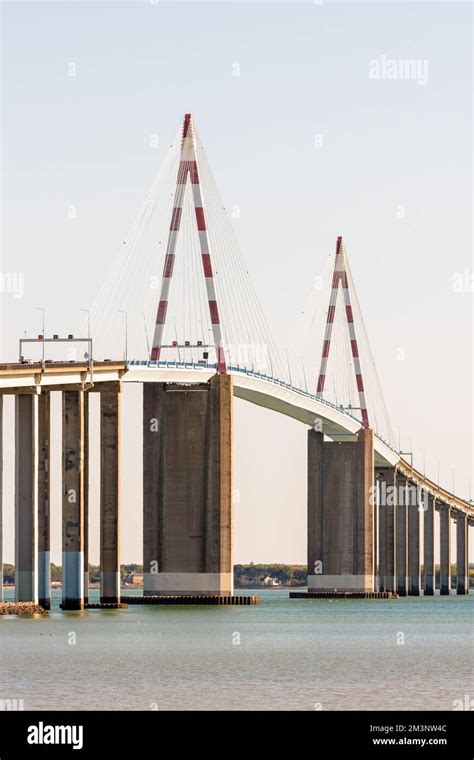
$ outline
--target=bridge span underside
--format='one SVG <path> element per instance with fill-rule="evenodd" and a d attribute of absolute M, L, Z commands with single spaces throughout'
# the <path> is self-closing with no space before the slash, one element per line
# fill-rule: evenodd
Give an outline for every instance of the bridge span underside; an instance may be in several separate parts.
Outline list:
<path fill-rule="evenodd" d="M 439 540 L 440 594 L 451 593 L 451 524 L 456 523 L 457 594 L 468 593 L 468 527 L 474 521 L 472 506 L 426 479 L 372 432 L 340 409 L 275 380 L 237 371 L 218 375 L 214 368 L 127 367 L 123 362 L 90 364 L 56 363 L 44 366 L 0 365 L 0 432 L 3 426 L 3 396 L 15 397 L 15 554 L 17 599 L 50 605 L 50 438 L 62 436 L 63 609 L 83 609 L 88 597 L 89 392 L 100 393 L 100 526 L 101 602 L 114 606 L 120 604 L 120 492 L 122 387 L 128 382 L 143 384 L 143 421 L 144 595 L 229 595 L 233 593 L 232 552 L 232 395 L 298 419 L 308 429 L 308 590 L 315 593 L 353 592 L 358 593 L 387 592 L 400 595 L 432 595 L 435 590 L 435 542 Z M 50 393 L 62 392 L 62 429 L 51 431 Z M 0 437 L 0 464 L 2 460 L 3 433 Z M 434 531 L 436 512 L 440 531 Z"/>

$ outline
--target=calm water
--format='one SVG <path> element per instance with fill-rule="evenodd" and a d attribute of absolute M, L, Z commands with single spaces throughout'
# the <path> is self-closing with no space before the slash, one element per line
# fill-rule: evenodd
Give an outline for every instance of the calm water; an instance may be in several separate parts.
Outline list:
<path fill-rule="evenodd" d="M 0 698 L 24 699 L 24 709 L 150 709 L 154 704 L 160 709 L 274 709 L 313 710 L 318 702 L 325 709 L 452 709 L 453 700 L 474 695 L 473 674 L 473 631 L 474 593 L 469 597 L 437 597 L 424 599 L 323 601 L 289 600 L 287 591 L 262 590 L 260 607 L 133 607 L 117 611 L 58 612 L 59 594 L 55 593 L 55 610 L 45 618 L 0 617 Z M 76 635 L 76 646 L 68 644 L 71 632 Z"/>

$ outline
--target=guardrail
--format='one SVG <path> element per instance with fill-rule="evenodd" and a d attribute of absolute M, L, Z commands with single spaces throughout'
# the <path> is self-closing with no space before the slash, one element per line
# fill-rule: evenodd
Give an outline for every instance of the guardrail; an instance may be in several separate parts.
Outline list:
<path fill-rule="evenodd" d="M 309 392 L 277 378 L 272 375 L 251 370 L 237 366 L 229 365 L 228 370 L 234 373 L 238 373 L 278 385 L 287 389 L 301 396 L 323 404 L 343 414 L 354 421 L 361 424 L 361 420 L 348 412 L 345 408 Z M 217 363 L 174 361 L 157 361 L 153 362 L 148 360 L 128 360 L 128 366 L 145 366 L 159 368 L 169 368 L 198 369 L 202 370 L 211 369 L 217 370 Z M 394 448 L 392 444 L 375 431 L 373 435 L 397 455 L 400 453 Z"/>

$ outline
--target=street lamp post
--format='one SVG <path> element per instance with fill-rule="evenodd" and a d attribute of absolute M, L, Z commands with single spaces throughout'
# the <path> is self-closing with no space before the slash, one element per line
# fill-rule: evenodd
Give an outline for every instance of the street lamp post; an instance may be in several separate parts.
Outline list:
<path fill-rule="evenodd" d="M 42 313 L 42 362 L 44 365 L 45 359 L 45 309 L 42 307 L 33 307 L 37 310 L 40 310 Z"/>
<path fill-rule="evenodd" d="M 91 322 L 90 311 L 89 309 L 81 308 L 80 311 L 83 312 L 87 313 L 88 317 L 88 341 L 89 361 L 89 365 L 93 364 L 92 363 L 92 355 L 91 334 Z"/>

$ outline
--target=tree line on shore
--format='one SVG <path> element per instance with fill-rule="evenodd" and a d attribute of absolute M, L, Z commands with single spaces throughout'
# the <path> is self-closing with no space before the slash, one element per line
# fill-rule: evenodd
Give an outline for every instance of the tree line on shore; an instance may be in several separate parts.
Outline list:
<path fill-rule="evenodd" d="M 289 586 L 305 586 L 307 582 L 307 565 L 292 565 L 279 563 L 257 564 L 251 563 L 249 564 L 238 564 L 234 566 L 234 581 L 237 586 L 257 584 L 261 586 L 266 578 L 275 579 L 278 585 Z M 121 565 L 121 578 L 122 582 L 136 575 L 140 577 L 143 573 L 143 565 L 135 563 Z M 3 582 L 8 585 L 13 585 L 15 581 L 15 566 L 6 562 L 3 566 Z M 89 580 L 91 584 L 100 583 L 100 565 L 89 564 Z M 51 583 L 61 583 L 62 575 L 62 567 L 51 562 Z M 474 563 L 469 563 L 469 572 L 470 586 L 474 587 Z M 452 581 L 456 581 L 456 565 L 452 563 L 451 568 Z M 439 565 L 436 565 L 436 578 L 439 582 Z"/>

